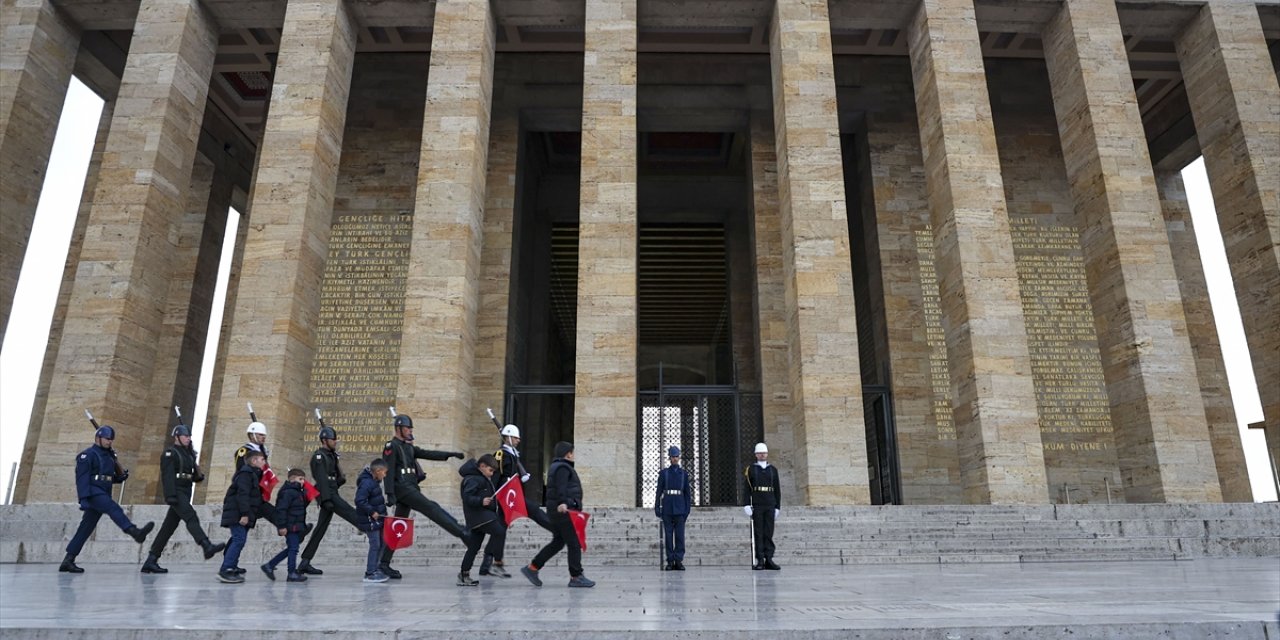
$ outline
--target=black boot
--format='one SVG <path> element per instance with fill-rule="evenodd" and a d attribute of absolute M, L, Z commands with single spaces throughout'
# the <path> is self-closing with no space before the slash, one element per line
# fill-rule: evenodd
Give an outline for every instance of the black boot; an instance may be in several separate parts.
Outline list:
<path fill-rule="evenodd" d="M 66 554 L 59 568 L 59 572 L 74 573 L 84 573 L 84 569 L 74 564 L 75 556 L 70 554 Z"/>
<path fill-rule="evenodd" d="M 315 576 L 323 575 L 323 571 L 312 566 L 309 560 L 303 559 L 300 565 L 297 566 L 295 573 L 307 575 L 317 575 Z"/>
<path fill-rule="evenodd" d="M 206 560 L 210 559 L 215 555 L 223 551 L 225 547 L 225 543 L 220 543 L 214 544 L 207 538 L 202 542 L 200 543 L 203 550 L 204 558 Z"/>
<path fill-rule="evenodd" d="M 141 569 L 141 573 L 152 574 L 164 574 L 169 571 L 158 564 L 158 555 L 154 554 L 149 554 Z"/>
<path fill-rule="evenodd" d="M 133 538 L 139 544 L 143 543 L 148 535 L 154 527 L 154 522 L 149 522 L 141 528 L 134 526 L 130 526 L 129 529 L 125 530 L 125 533 Z"/>

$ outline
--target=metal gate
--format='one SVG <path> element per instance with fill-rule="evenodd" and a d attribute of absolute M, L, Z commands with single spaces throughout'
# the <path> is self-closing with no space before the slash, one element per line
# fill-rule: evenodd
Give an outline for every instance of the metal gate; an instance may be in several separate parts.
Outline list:
<path fill-rule="evenodd" d="M 678 446 L 683 454 L 681 463 L 690 474 L 695 506 L 730 505 L 742 504 L 741 472 L 749 460 L 755 443 L 763 439 L 761 394 L 739 392 L 734 385 L 719 386 L 672 386 L 638 394 L 637 439 L 637 504 L 646 508 L 654 506 L 658 472 L 667 465 L 667 451 L 670 446 Z"/>

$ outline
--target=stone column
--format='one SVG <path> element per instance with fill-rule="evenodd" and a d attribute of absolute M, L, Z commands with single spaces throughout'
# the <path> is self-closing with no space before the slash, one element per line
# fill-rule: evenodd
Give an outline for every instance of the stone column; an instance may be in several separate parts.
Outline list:
<path fill-rule="evenodd" d="M 477 316 L 493 72 L 495 24 L 488 0 L 444 0 L 436 4 L 418 176 L 410 259 L 407 276 L 397 399 L 399 410 L 413 416 L 422 446 L 452 450 L 467 448 L 470 423 L 489 430 L 486 416 L 472 412 L 472 378 L 477 340 Z M 457 477 L 453 468 L 443 465 L 426 465 L 429 485 L 449 485 Z"/>
<path fill-rule="evenodd" d="M 1176 43 L 1180 62 L 1228 257 L 1265 420 L 1269 428 L 1280 429 L 1280 83 L 1271 62 L 1257 7 L 1250 3 L 1207 2 Z"/>
<path fill-rule="evenodd" d="M 972 0 L 924 0 L 909 28 L 910 53 L 935 250 L 942 317 L 952 389 L 954 419 L 964 499 L 968 503 L 1034 504 L 1047 502 L 1048 494 L 1031 367 L 1008 215 L 975 14 Z"/>
<path fill-rule="evenodd" d="M 177 230 L 173 258 L 174 267 L 165 300 L 162 330 L 158 337 L 156 358 L 152 368 L 152 380 L 148 394 L 146 424 L 156 426 L 143 434 L 142 451 L 164 450 L 171 441 L 168 428 L 179 420 L 172 411 L 175 404 L 183 410 L 182 423 L 190 425 L 194 412 L 213 292 L 216 285 L 217 273 L 232 187 L 229 175 L 203 153 L 198 155 L 192 173 L 183 215 Z M 135 474 L 127 485 L 125 499 L 133 503 L 163 502 L 159 474 L 160 456 L 140 459 L 134 465 Z"/>
<path fill-rule="evenodd" d="M 604 506 L 635 506 L 635 475 L 636 462 L 637 260 L 638 215 L 637 211 L 636 54 L 637 41 L 636 0 L 595 0 L 586 3 L 579 225 L 579 251 L 575 379 L 574 432 L 578 470 L 585 486 L 594 487 L 590 502 Z"/>
<path fill-rule="evenodd" d="M 72 231 L 57 299 L 55 303 L 47 344 L 27 430 L 13 502 L 17 504 L 26 504 L 35 456 L 41 437 L 50 388 L 61 342 L 72 291 L 83 245 L 87 225 L 112 119 L 115 103 L 113 98 L 104 102 L 79 206 Z"/>
<path fill-rule="evenodd" d="M 792 422 L 793 405 L 791 392 L 789 339 L 784 277 L 782 236 L 778 198 L 777 151 L 771 114 L 752 114 L 750 148 L 753 223 L 754 227 L 755 257 L 762 408 L 762 418 L 765 441 L 771 445 L 771 460 L 778 466 L 785 502 L 803 504 L 803 497 L 798 491 L 794 481 L 795 459 L 795 443 Z"/>
<path fill-rule="evenodd" d="M 512 417 L 504 416 L 508 343 L 508 323 L 512 268 L 514 220 L 517 192 L 518 151 L 520 143 L 519 124 L 513 113 L 492 123 L 489 139 L 488 166 L 479 280 L 479 306 L 476 319 L 477 335 L 473 387 L 476 401 L 469 422 L 476 426 L 470 442 L 470 449 L 478 454 L 498 448 L 498 434 L 487 426 L 488 422 L 482 411 L 490 406 L 501 421 Z"/>
<path fill-rule="evenodd" d="M 321 277 L 324 271 L 355 47 L 355 27 L 343 0 L 289 0 L 267 118 L 259 153 L 247 230 L 217 416 L 224 424 L 247 425 L 246 402 L 252 402 L 259 419 L 267 424 L 272 458 L 297 461 L 314 440 L 305 437 L 310 371 L 315 348 Z M 228 463 L 244 440 L 244 428 L 219 428 L 204 446 L 214 461 L 207 470 L 209 487 L 226 486 L 233 468 Z"/>
<path fill-rule="evenodd" d="M 807 505 L 868 504 L 870 500 L 850 250 L 828 10 L 826 0 L 778 0 L 772 20 L 770 41 L 777 157 L 778 194 L 791 395 L 796 485 Z"/>
<path fill-rule="evenodd" d="M 1048 69 L 1068 177 L 1081 222 L 1081 241 L 1109 399 L 1122 480 L 1128 502 L 1216 502 L 1221 500 L 1203 404 L 1199 388 L 1184 312 L 1115 4 L 1112 0 L 1067 0 L 1046 29 L 1044 39 Z"/>
<path fill-rule="evenodd" d="M 61 112 L 77 53 L 80 35 L 79 29 L 60 13 L 50 0 L 4 0 L 0 5 L 0 341 L 4 335 Z"/>
<path fill-rule="evenodd" d="M 1164 220 L 1176 271 L 1210 437 L 1223 500 L 1227 502 L 1254 502 L 1239 429 L 1197 242 L 1189 205 L 1181 174 L 1178 170 L 1155 173 Z"/>
<path fill-rule="evenodd" d="M 65 464 L 92 439 L 90 430 L 81 417 L 83 408 L 92 409 L 102 421 L 119 427 L 116 445 L 126 466 L 161 455 L 159 451 L 138 450 L 145 430 L 165 430 L 165 425 L 147 424 L 145 406 L 163 320 L 163 302 L 172 273 L 173 230 L 180 217 L 193 164 L 216 45 L 216 26 L 197 0 L 144 0 L 140 7 L 102 161 L 56 363 L 33 472 L 30 500 L 71 501 L 75 490 L 65 479 Z"/>

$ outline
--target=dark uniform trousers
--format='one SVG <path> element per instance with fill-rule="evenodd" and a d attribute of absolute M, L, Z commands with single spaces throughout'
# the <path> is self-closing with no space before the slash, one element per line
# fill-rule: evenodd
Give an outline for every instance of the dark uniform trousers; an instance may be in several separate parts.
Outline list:
<path fill-rule="evenodd" d="M 667 562 L 681 562 L 685 554 L 685 524 L 687 519 L 686 515 L 665 515 L 661 517 L 664 535 L 664 546 L 665 554 Z"/>
<path fill-rule="evenodd" d="M 535 568 L 540 569 L 553 557 L 563 549 L 567 547 L 569 574 L 574 577 L 584 574 L 581 559 L 582 552 L 579 539 L 571 518 L 569 514 L 553 511 L 549 515 L 553 536 L 552 540 L 540 550 L 531 563 Z"/>
<path fill-rule="evenodd" d="M 755 541 L 755 547 L 757 559 L 772 559 L 775 552 L 775 546 L 773 540 L 775 521 L 775 509 L 771 507 L 753 508 L 752 522 Z"/>
<path fill-rule="evenodd" d="M 83 516 L 79 527 L 66 548 L 66 552 L 72 556 L 78 555 L 97 525 L 102 515 L 107 515 L 122 530 L 129 530 L 133 525 L 119 505 L 107 495 L 95 495 L 80 501 Z"/>
<path fill-rule="evenodd" d="M 335 492 L 332 498 L 321 503 L 319 513 L 315 527 L 311 533 L 307 544 L 301 555 L 302 560 L 308 562 L 314 557 L 332 519 L 335 514 L 359 529 L 368 525 L 361 523 L 357 510 Z"/>
<path fill-rule="evenodd" d="M 470 541 L 471 535 L 454 517 L 442 508 L 434 501 L 427 498 L 414 486 L 401 484 L 397 487 L 394 515 L 401 518 L 406 517 L 413 511 L 419 512 L 448 532 L 466 543 Z M 381 564 L 386 565 L 390 564 L 395 551 L 385 546 L 381 558 Z"/>
<path fill-rule="evenodd" d="M 185 489 L 179 488 L 179 498 L 177 502 L 169 505 L 165 518 L 150 548 L 150 554 L 159 557 L 162 553 L 171 537 L 176 530 L 179 522 L 185 523 L 187 530 L 196 542 L 203 547 L 210 540 L 199 522 L 198 515 L 191 505 L 192 493 L 192 487 L 188 485 Z"/>

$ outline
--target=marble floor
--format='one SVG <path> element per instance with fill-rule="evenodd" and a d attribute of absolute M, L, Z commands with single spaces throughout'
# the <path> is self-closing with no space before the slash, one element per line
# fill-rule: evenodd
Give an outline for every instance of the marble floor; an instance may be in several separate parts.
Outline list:
<path fill-rule="evenodd" d="M 269 581 L 254 567 L 242 585 L 223 585 L 214 578 L 215 565 L 174 564 L 166 576 L 141 575 L 134 566 L 84 564 L 87 574 L 58 574 L 55 565 L 0 565 L 0 634 L 9 637 L 59 637 L 52 631 L 101 631 L 253 629 L 280 632 L 370 632 L 369 637 L 417 637 L 404 632 L 445 631 L 445 637 L 467 628 L 522 637 L 548 632 L 599 632 L 578 637 L 622 637 L 674 629 L 715 634 L 786 630 L 810 637 L 829 637 L 816 631 L 1040 626 L 1241 623 L 1275 633 L 1280 600 L 1280 558 L 1243 558 L 1140 562 L 783 567 L 778 573 L 719 567 L 667 573 L 632 567 L 593 567 L 587 559 L 587 575 L 599 583 L 594 589 L 569 589 L 564 567 L 549 567 L 542 572 L 546 586 L 536 589 L 517 573 L 507 580 L 484 578 L 478 588 L 455 587 L 453 572 L 439 567 L 398 566 L 405 579 L 384 584 L 363 584 L 355 566 L 336 567 L 302 585 Z"/>

